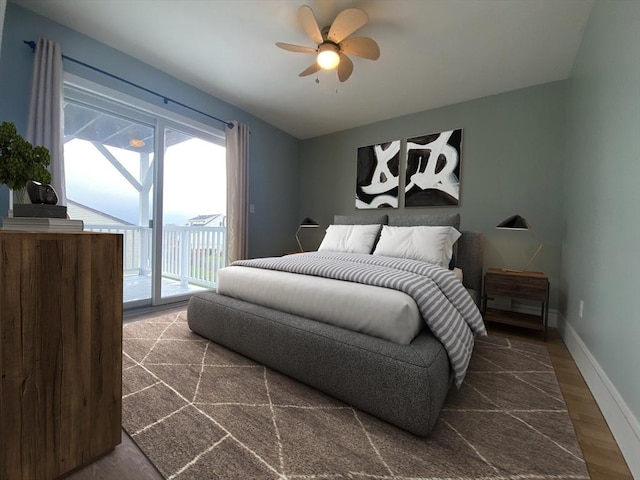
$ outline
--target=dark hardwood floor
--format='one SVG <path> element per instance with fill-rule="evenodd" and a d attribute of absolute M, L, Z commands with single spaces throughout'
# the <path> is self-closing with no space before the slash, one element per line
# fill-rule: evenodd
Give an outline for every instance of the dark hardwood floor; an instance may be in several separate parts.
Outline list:
<path fill-rule="evenodd" d="M 564 343 L 556 329 L 549 329 L 548 341 L 544 342 L 539 333 L 504 325 L 489 324 L 488 327 L 490 335 L 506 336 L 514 339 L 546 345 L 551 357 L 557 377 L 591 476 L 591 480 L 634 480 L 620 451 L 594 399 Z M 123 430 L 122 438 L 123 442 L 114 451 L 81 470 L 66 478 L 74 480 L 121 480 L 157 480 L 163 478 Z"/>

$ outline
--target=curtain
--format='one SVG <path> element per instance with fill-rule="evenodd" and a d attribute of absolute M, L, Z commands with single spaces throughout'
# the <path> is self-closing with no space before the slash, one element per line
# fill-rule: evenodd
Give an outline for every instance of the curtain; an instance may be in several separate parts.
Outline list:
<path fill-rule="evenodd" d="M 248 258 L 248 170 L 249 148 L 249 127 L 233 120 L 233 129 L 228 126 L 225 128 L 226 138 L 226 164 L 227 186 L 227 265 L 236 260 Z"/>
<path fill-rule="evenodd" d="M 41 37 L 36 44 L 29 111 L 27 134 L 27 140 L 38 146 L 43 146 L 49 149 L 51 158 L 49 169 L 52 177 L 51 184 L 57 193 L 59 205 L 66 205 L 66 192 L 64 168 L 63 143 L 63 77 L 62 54 L 60 46 L 55 42 Z"/>

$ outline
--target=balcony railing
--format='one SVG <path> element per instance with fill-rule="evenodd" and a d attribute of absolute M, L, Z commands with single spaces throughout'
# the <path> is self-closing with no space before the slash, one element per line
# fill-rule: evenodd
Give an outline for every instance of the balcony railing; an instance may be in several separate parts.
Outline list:
<path fill-rule="evenodd" d="M 194 285 L 210 288 L 215 288 L 217 281 L 217 271 L 225 265 L 226 239 L 226 227 L 165 226 L 163 230 L 162 241 L 162 260 L 161 264 L 162 276 L 171 279 L 180 281 L 183 286 Z M 86 224 L 84 230 L 109 233 L 119 233 L 123 235 L 123 266 L 125 275 L 148 275 L 151 271 L 152 233 L 151 228 L 136 226 L 104 225 Z"/>

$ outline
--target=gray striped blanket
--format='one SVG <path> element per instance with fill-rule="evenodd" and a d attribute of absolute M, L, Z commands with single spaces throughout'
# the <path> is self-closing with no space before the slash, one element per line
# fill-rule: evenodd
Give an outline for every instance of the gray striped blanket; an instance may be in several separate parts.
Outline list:
<path fill-rule="evenodd" d="M 395 289 L 410 295 L 415 301 L 427 325 L 435 336 L 444 346 L 448 354 L 456 385 L 460 386 L 465 375 L 473 348 L 475 335 L 486 335 L 483 319 L 474 301 L 452 272 L 438 266 L 418 261 L 365 254 L 349 254 L 330 252 L 311 252 L 280 257 L 236 261 L 232 265 L 260 268 L 322 277 Z"/>

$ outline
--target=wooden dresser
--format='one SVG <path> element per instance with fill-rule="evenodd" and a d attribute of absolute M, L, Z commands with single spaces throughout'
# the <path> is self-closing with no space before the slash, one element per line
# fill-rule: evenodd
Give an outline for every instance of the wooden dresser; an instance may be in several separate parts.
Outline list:
<path fill-rule="evenodd" d="M 117 234 L 87 233 L 42 233 L 0 231 L 0 480 L 30 479 L 54 479 L 90 462 L 113 449 L 121 441 L 122 348 L 122 236 Z"/>

